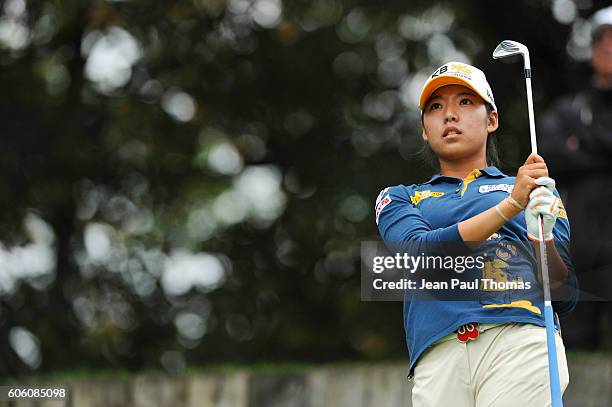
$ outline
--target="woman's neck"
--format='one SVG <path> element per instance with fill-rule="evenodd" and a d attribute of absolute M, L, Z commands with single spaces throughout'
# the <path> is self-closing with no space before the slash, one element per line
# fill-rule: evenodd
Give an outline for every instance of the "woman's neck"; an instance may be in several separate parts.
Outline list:
<path fill-rule="evenodd" d="M 467 160 L 458 162 L 454 161 L 448 161 L 440 160 L 440 174 L 446 176 L 459 178 L 464 179 L 469 173 L 475 169 L 481 169 L 487 167 L 487 163 L 485 158 L 476 158 L 478 159 Z"/>

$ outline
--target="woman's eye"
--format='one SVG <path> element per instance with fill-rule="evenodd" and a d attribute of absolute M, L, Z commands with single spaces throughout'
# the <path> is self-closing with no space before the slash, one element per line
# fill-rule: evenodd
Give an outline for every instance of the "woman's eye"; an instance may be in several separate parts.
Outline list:
<path fill-rule="evenodd" d="M 430 105 L 430 110 L 433 110 L 441 108 L 441 104 L 435 102 Z"/>
<path fill-rule="evenodd" d="M 460 104 L 464 105 L 465 104 L 472 104 L 472 101 L 470 99 L 466 98 L 462 99 L 461 98 Z"/>

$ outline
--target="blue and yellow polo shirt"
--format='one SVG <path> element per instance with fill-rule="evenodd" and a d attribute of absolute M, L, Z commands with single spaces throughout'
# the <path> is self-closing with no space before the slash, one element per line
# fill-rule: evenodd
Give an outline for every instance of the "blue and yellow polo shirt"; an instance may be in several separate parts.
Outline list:
<path fill-rule="evenodd" d="M 411 301 L 408 295 L 404 302 L 404 323 L 409 354 L 411 370 L 421 354 L 435 342 L 469 322 L 490 323 L 522 322 L 545 326 L 543 310 L 543 294 L 536 281 L 536 259 L 533 245 L 527 238 L 527 229 L 523 212 L 505 224 L 497 233 L 493 234 L 489 240 L 507 249 L 504 254 L 487 262 L 482 270 L 482 277 L 502 281 L 533 281 L 532 290 L 486 291 L 474 301 Z M 424 183 L 407 186 L 401 185 L 385 188 L 378 196 L 375 208 L 375 215 L 380 234 L 388 247 L 395 251 L 405 243 L 412 245 L 417 244 L 432 245 L 455 242 L 461 246 L 463 241 L 458 231 L 458 223 L 477 215 L 499 203 L 511 193 L 516 178 L 508 176 L 495 167 L 473 170 L 466 178 L 462 179 L 437 174 Z M 569 276 L 563 288 L 571 287 L 570 294 L 564 294 L 564 300 L 554 303 L 555 311 L 562 315 L 571 311 L 577 301 L 577 282 L 569 252 L 570 226 L 565 210 L 561 204 L 553 232 L 557 249 L 568 268 Z M 512 256 L 516 252 L 527 253 L 521 256 Z"/>

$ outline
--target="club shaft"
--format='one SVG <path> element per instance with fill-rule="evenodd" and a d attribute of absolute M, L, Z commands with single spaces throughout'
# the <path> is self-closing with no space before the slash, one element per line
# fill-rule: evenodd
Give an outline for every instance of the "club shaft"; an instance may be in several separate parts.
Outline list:
<path fill-rule="evenodd" d="M 547 344 L 549 371 L 549 379 L 551 395 L 552 407 L 563 407 L 560 387 L 558 363 L 556 349 L 556 345 L 554 321 L 554 315 L 551 301 L 546 244 L 544 240 L 543 220 L 540 216 L 539 223 L 539 248 L 541 267 L 541 271 L 544 295 L 545 320 L 547 340 Z"/>
<path fill-rule="evenodd" d="M 549 373 L 549 378 L 552 407 L 563 407 L 560 387 L 555 335 L 554 316 L 551 300 L 546 244 L 544 240 L 543 220 L 541 216 L 538 223 L 539 225 L 539 248 L 541 267 L 541 271 L 544 295 L 544 307 L 547 342 Z M 531 78 L 531 70 L 529 57 L 528 53 L 523 55 L 529 120 L 531 149 L 533 154 L 538 154 L 532 93 Z"/>
<path fill-rule="evenodd" d="M 555 335 L 553 310 L 551 302 L 545 302 L 545 319 L 547 326 L 546 332 L 547 338 L 548 361 L 549 365 L 549 381 L 551 389 L 551 395 L 552 407 L 562 407 L 563 405 L 560 386 L 558 363 L 556 349 L 556 340 Z"/>
<path fill-rule="evenodd" d="M 535 124 L 534 111 L 532 93 L 531 78 L 526 76 L 526 88 L 529 118 L 530 134 L 531 150 L 533 154 L 538 154 L 537 144 Z"/>
<path fill-rule="evenodd" d="M 543 220 L 540 215 L 539 222 L 539 230 L 540 236 L 538 244 L 539 248 L 541 267 L 541 273 L 544 292 L 544 302 L 551 302 L 550 289 L 548 266 L 547 256 L 546 249 L 546 244 L 543 238 Z"/>

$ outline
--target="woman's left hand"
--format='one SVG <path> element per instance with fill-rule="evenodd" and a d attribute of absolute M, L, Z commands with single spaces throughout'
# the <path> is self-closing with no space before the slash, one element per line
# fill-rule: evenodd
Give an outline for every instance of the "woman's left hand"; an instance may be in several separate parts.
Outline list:
<path fill-rule="evenodd" d="M 525 210 L 525 217 L 527 225 L 527 230 L 528 238 L 535 241 L 539 241 L 539 233 L 540 215 L 543 220 L 543 235 L 545 241 L 550 241 L 554 238 L 552 231 L 557 218 L 559 205 L 561 201 L 554 194 L 555 182 L 552 178 L 546 177 L 540 177 L 535 180 L 535 183 L 540 186 L 531 192 L 529 196 L 530 200 Z"/>

